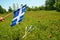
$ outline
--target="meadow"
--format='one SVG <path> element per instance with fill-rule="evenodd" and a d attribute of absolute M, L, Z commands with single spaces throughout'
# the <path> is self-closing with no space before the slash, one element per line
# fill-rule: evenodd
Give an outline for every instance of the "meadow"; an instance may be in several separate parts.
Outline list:
<path fill-rule="evenodd" d="M 19 23 L 21 24 L 18 24 L 13 27 L 10 26 L 11 22 L 13 18 L 13 13 L 9 16 L 2 22 L 0 22 L 0 40 L 60 40 L 60 12 L 54 11 L 46 11 L 43 10 L 39 11 L 29 11 L 25 12 L 24 18 L 23 18 L 22 22 Z M 25 29 L 27 25 L 28 29 L 30 25 L 31 26 L 31 24 L 34 29 L 35 30 L 33 30 L 24 38 L 22 38 L 25 33 Z M 7 15 L 8 14 L 0 14 L 0 16 L 4 16 L 3 17 Z"/>

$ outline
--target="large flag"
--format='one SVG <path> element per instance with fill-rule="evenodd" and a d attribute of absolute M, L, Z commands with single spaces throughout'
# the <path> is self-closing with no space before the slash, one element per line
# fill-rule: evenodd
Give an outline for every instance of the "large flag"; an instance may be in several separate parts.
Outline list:
<path fill-rule="evenodd" d="M 26 8 L 26 5 L 23 6 L 15 11 L 14 12 L 14 18 L 13 18 L 11 26 L 13 26 L 17 24 L 22 21 Z"/>

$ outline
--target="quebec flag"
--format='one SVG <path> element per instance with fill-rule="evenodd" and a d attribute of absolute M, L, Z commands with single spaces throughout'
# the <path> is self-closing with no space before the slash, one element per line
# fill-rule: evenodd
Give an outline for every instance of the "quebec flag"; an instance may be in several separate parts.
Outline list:
<path fill-rule="evenodd" d="M 17 24 L 22 21 L 26 8 L 26 5 L 23 6 L 15 11 L 14 12 L 14 16 L 12 22 L 11 26 L 10 24 L 11 27 Z"/>

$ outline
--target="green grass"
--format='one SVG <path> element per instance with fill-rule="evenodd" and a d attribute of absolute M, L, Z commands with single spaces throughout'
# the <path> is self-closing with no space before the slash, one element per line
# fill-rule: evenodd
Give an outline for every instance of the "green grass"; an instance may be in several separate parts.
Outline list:
<path fill-rule="evenodd" d="M 10 27 L 11 22 L 13 17 L 13 14 L 7 17 L 4 22 L 0 22 L 0 40 L 18 40 L 19 39 L 20 40 L 60 40 L 60 13 L 55 11 L 28 11 L 30 12 L 26 12 L 23 19 L 21 23 L 14 26 L 15 27 Z M 32 25 L 34 29 L 32 32 L 31 31 L 29 35 L 28 35 L 23 39 L 22 39 L 22 35 L 23 36 L 25 31 L 25 27 L 28 26 L 28 28 L 31 24 Z M 0 16 L 5 16 L 7 14 L 0 14 Z M 49 39 L 50 33 L 52 37 L 50 38 Z"/>

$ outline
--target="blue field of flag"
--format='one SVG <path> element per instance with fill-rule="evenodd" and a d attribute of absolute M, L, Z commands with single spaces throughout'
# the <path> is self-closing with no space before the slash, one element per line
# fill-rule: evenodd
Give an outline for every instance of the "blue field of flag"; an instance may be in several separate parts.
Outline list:
<path fill-rule="evenodd" d="M 11 26 L 13 26 L 17 24 L 22 21 L 26 8 L 26 5 L 25 5 L 20 8 L 14 11 L 14 16 L 12 21 Z"/>

